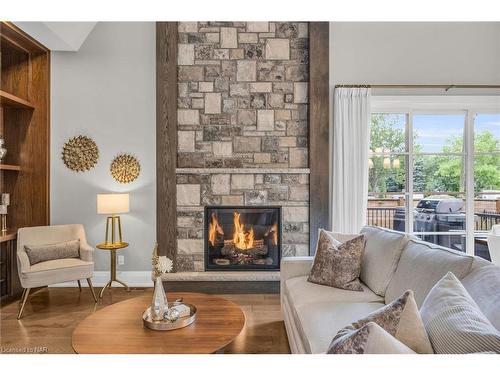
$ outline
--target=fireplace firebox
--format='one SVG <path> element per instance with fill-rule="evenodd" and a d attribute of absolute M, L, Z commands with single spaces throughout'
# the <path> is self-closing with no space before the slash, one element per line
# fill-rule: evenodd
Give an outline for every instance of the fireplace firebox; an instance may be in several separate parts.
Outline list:
<path fill-rule="evenodd" d="M 278 270 L 280 265 L 281 247 L 281 207 L 269 206 L 264 207 L 246 206 L 226 206 L 222 207 L 205 207 L 205 267 L 206 271 L 217 270 Z"/>

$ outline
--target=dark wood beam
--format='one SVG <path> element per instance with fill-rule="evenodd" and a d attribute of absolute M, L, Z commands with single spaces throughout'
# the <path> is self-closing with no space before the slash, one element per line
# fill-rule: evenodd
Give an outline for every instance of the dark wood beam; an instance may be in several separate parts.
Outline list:
<path fill-rule="evenodd" d="M 157 202 L 156 206 L 157 214 L 157 238 L 159 255 L 166 255 L 176 264 L 177 233 L 176 208 L 176 161 L 177 139 L 177 33 L 178 27 L 176 22 L 157 22 L 156 27 L 156 154 Z"/>
<path fill-rule="evenodd" d="M 309 89 L 309 156 L 310 178 L 310 255 L 314 254 L 316 247 L 318 228 L 330 228 L 329 217 L 330 206 L 329 199 L 329 121 L 329 22 L 310 22 L 309 27 L 309 52 L 310 56 L 309 63 L 310 74 Z"/>

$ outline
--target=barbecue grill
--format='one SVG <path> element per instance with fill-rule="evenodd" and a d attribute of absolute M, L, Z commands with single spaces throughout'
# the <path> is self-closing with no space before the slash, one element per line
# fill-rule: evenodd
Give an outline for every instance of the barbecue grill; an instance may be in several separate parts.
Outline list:
<path fill-rule="evenodd" d="M 446 196 L 431 196 L 420 201 L 415 209 L 414 220 L 414 232 L 448 232 L 452 231 L 465 230 L 465 223 L 466 219 L 465 215 L 461 210 L 464 205 L 463 200 Z M 461 248 L 461 238 L 460 236 L 449 234 L 451 235 L 422 235 L 422 239 L 437 244 L 448 247 L 453 247 L 454 244 L 460 244 L 457 248 Z"/>
<path fill-rule="evenodd" d="M 465 214 L 461 211 L 464 205 L 463 199 L 446 196 L 430 196 L 420 201 L 414 211 L 414 233 L 423 232 L 448 232 L 452 231 L 465 230 L 465 223 L 466 219 Z M 461 236 L 450 233 L 450 235 L 436 235 L 432 234 L 424 235 L 419 235 L 423 240 L 444 246 L 458 249 L 462 248 Z M 395 209 L 394 218 L 394 229 L 400 231 L 405 231 L 405 207 L 399 207 Z"/>

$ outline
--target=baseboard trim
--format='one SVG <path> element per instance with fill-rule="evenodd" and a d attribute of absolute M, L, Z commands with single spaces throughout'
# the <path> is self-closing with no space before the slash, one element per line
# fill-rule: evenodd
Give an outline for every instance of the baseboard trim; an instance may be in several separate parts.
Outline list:
<path fill-rule="evenodd" d="M 117 278 L 124 282 L 131 287 L 153 287 L 153 283 L 150 271 L 124 271 L 120 272 L 117 272 Z M 109 281 L 110 275 L 109 271 L 95 271 L 92 278 L 92 282 L 95 287 L 102 287 Z M 50 285 L 50 287 L 77 287 L 77 281 L 68 282 Z M 86 280 L 82 280 L 81 284 L 83 288 L 84 287 L 88 287 Z"/>

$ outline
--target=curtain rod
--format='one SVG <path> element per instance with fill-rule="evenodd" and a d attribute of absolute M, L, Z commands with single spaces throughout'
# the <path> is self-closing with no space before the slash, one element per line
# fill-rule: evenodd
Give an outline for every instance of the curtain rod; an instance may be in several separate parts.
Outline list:
<path fill-rule="evenodd" d="M 481 89 L 500 89 L 500 85 L 472 85 L 452 84 L 448 85 L 438 84 L 423 85 L 411 84 L 362 84 L 358 85 L 348 84 L 337 84 L 334 88 L 343 88 L 341 87 L 350 88 L 412 88 L 441 88 L 447 91 L 453 88 L 464 89 L 470 89 L 474 88 Z"/>

